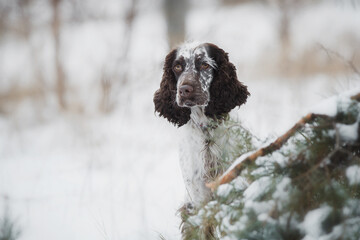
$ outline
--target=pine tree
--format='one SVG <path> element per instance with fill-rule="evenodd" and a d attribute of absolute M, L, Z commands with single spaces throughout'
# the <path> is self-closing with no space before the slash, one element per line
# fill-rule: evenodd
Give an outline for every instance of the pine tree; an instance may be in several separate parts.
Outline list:
<path fill-rule="evenodd" d="M 356 240 L 360 239 L 360 113 L 360 95 L 343 94 L 337 97 L 333 103 L 337 113 L 327 114 L 310 114 L 301 120 L 285 134 L 264 148 L 241 157 L 242 162 L 215 183 L 208 184 L 214 188 L 214 199 L 206 203 L 187 219 L 187 223 L 193 228 L 193 239 L 203 239 L 197 234 L 202 229 L 211 225 L 216 226 L 217 233 L 221 239 L 252 239 L 256 240 L 267 239 L 287 239 L 291 240 L 302 239 L 343 239 Z M 249 135 L 241 136 L 247 132 L 238 131 L 238 139 L 248 139 Z M 239 151 L 242 155 L 244 149 L 239 143 Z M 236 157 L 235 152 L 228 155 Z M 248 145 L 245 149 L 252 149 Z"/>

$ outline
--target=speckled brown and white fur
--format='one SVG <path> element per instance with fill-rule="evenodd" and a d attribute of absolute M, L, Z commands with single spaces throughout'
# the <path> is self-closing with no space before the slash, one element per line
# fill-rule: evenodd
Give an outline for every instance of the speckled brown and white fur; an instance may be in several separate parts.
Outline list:
<path fill-rule="evenodd" d="M 168 120 L 181 128 L 182 134 L 182 140 L 180 146 L 180 164 L 187 192 L 186 197 L 186 202 L 182 208 L 182 213 L 190 212 L 194 208 L 211 199 L 211 192 L 204 184 L 214 179 L 225 171 L 222 159 L 224 152 L 231 151 L 232 144 L 229 144 L 229 135 L 224 134 L 223 123 L 230 110 L 245 103 L 249 93 L 246 86 L 237 80 L 236 70 L 233 64 L 229 62 L 227 53 L 215 45 L 210 43 L 199 44 L 193 43 L 184 45 L 171 51 L 165 59 L 164 72 L 159 90 L 156 91 L 154 97 L 155 111 Z M 183 238 L 186 239 L 187 225 L 182 225 Z M 211 238 L 213 231 L 211 227 L 207 231 L 206 235 Z"/>
<path fill-rule="evenodd" d="M 180 144 L 180 164 L 185 185 L 187 191 L 186 198 L 186 203 L 192 203 L 196 208 L 202 203 L 211 199 L 211 191 L 204 184 L 211 181 L 225 170 L 223 165 L 222 156 L 224 152 L 229 150 L 227 144 L 229 140 L 227 134 L 222 134 L 223 130 L 221 125 L 215 126 L 213 124 L 205 115 L 203 107 L 193 107 L 191 110 L 190 119 L 188 123 L 183 126 L 182 131 L 182 138 Z M 214 137 L 219 135 L 223 135 L 220 137 Z"/>

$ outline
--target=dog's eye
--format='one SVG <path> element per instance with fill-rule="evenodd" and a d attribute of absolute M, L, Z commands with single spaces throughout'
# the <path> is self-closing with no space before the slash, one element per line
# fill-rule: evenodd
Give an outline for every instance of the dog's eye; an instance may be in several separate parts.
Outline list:
<path fill-rule="evenodd" d="M 208 69 L 209 68 L 209 64 L 208 64 L 204 62 L 204 63 L 201 64 L 201 69 L 204 70 Z"/>
<path fill-rule="evenodd" d="M 175 72 L 181 72 L 183 70 L 182 65 L 178 64 L 173 67 L 173 68 Z"/>

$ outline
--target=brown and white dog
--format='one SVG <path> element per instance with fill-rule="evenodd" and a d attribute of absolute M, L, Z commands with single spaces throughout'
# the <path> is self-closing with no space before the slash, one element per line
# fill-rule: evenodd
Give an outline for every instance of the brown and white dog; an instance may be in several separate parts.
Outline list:
<path fill-rule="evenodd" d="M 211 199 L 211 191 L 204 185 L 224 172 L 222 157 L 224 152 L 229 150 L 229 136 L 221 133 L 221 124 L 217 125 L 213 123 L 227 120 L 226 116 L 232 109 L 245 103 L 249 94 L 247 87 L 238 81 L 235 66 L 229 61 L 228 54 L 214 44 L 208 43 L 199 44 L 193 43 L 187 43 L 173 50 L 166 56 L 160 89 L 156 91 L 154 97 L 155 111 L 172 123 L 183 129 L 184 135 L 180 149 L 180 164 L 187 192 L 186 202 L 181 211 L 190 211 L 194 208 Z M 186 224 L 181 231 L 186 233 Z"/>

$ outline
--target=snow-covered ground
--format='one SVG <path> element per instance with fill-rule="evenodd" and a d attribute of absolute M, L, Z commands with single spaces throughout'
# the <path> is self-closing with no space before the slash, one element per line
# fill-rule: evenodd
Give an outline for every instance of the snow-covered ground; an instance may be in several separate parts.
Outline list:
<path fill-rule="evenodd" d="M 33 240 L 44 239 L 157 239 L 160 233 L 167 239 L 179 239 L 179 220 L 174 214 L 183 200 L 184 190 L 178 161 L 176 128 L 154 114 L 152 99 L 154 91 L 158 88 L 161 77 L 162 62 L 168 50 L 165 35 L 165 22 L 159 8 L 153 7 L 147 11 L 143 9 L 134 24 L 127 63 L 129 82 L 119 93 L 119 105 L 113 113 L 104 116 L 95 112 L 99 99 L 99 76 L 102 71 L 113 71 L 112 67 L 117 60 L 118 42 L 121 42 L 121 26 L 112 22 L 91 22 L 80 25 L 69 25 L 63 31 L 63 55 L 68 82 L 74 92 L 71 96 L 82 105 L 86 114 L 59 113 L 53 110 L 53 99 L 49 98 L 43 107 L 46 111 L 37 112 L 32 100 L 21 103 L 11 115 L 0 115 L 0 217 L 8 204 L 12 216 L 23 231 L 19 239 Z M 261 138 L 281 134 L 310 109 L 314 103 L 331 95 L 335 92 L 359 86 L 359 76 L 351 75 L 338 76 L 317 75 L 296 79 L 289 79 L 273 77 L 251 78 L 248 69 L 254 70 L 256 61 L 268 51 L 272 53 L 276 52 L 276 20 L 278 16 L 273 9 L 254 4 L 246 4 L 242 6 L 221 8 L 217 4 L 206 7 L 196 7 L 187 15 L 188 39 L 214 42 L 230 53 L 230 59 L 238 68 L 239 79 L 247 85 L 252 95 L 245 106 L 235 112 L 247 127 Z M 325 6 L 302 11 L 293 23 L 295 48 L 304 49 L 307 44 L 318 42 L 339 51 L 344 49 L 344 57 L 348 56 L 348 48 L 339 46 L 339 38 L 349 31 L 360 38 L 360 18 L 359 9 L 330 4 Z M 12 79 L 19 79 L 19 84 L 28 84 L 33 71 L 30 67 L 31 52 L 23 44 L 9 41 L 0 44 L 0 68 L 2 93 L 11 87 Z M 41 64 L 45 66 L 51 57 L 51 41 L 44 28 L 30 39 L 39 52 Z M 46 80 L 52 73 L 51 66 L 43 69 Z"/>

